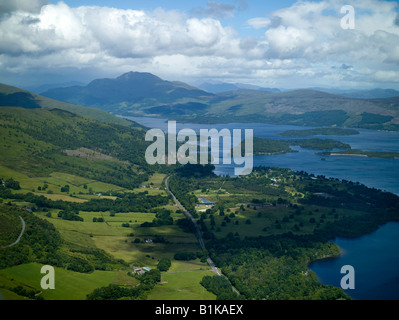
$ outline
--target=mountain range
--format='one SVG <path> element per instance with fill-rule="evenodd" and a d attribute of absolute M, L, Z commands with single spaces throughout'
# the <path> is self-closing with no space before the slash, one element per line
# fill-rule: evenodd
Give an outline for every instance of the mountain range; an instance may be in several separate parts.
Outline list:
<path fill-rule="evenodd" d="M 399 91 L 392 89 L 383 89 L 379 88 L 373 89 L 355 90 L 343 89 L 334 89 L 318 88 L 314 88 L 314 90 L 340 95 L 345 97 L 361 99 L 369 99 L 388 98 L 399 97 Z"/>
<path fill-rule="evenodd" d="M 267 88 L 248 84 L 238 83 L 228 83 L 218 82 L 214 83 L 210 82 L 202 82 L 198 87 L 206 91 L 213 93 L 218 93 L 243 89 L 257 90 L 271 92 L 280 92 L 281 90 L 277 88 Z"/>
<path fill-rule="evenodd" d="M 206 91 L 182 82 L 164 80 L 150 73 L 128 72 L 114 79 L 97 79 L 86 85 L 55 88 L 43 92 L 40 96 L 21 89 L 6 94 L 7 90 L 0 90 L 0 105 L 14 105 L 35 107 L 53 104 L 57 99 L 58 104 L 72 112 L 75 108 L 78 113 L 97 113 L 103 117 L 108 113 L 129 116 L 145 116 L 160 117 L 183 122 L 212 123 L 243 122 L 257 122 L 275 124 L 286 124 L 317 127 L 324 126 L 353 127 L 383 130 L 399 130 L 399 96 L 379 98 L 356 98 L 310 89 L 303 89 L 272 92 L 259 89 L 238 89 L 215 93 Z M 387 94 L 387 91 L 376 90 L 375 94 Z M 77 105 L 96 108 L 94 109 L 79 107 Z M 390 94 L 394 95 L 395 91 L 391 89 Z M 102 113 L 98 109 L 107 111 Z"/>

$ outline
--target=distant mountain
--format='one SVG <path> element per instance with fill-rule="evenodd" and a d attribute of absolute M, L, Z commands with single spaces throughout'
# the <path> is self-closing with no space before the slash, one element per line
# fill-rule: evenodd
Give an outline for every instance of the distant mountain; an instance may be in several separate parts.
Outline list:
<path fill-rule="evenodd" d="M 204 82 L 198 86 L 199 88 L 204 90 L 208 92 L 214 93 L 218 93 L 232 91 L 237 90 L 240 88 L 235 85 L 230 83 L 212 83 Z"/>
<path fill-rule="evenodd" d="M 55 88 L 65 87 L 76 86 L 82 86 L 86 84 L 81 82 L 75 81 L 71 81 L 69 82 L 60 83 L 52 84 L 44 84 L 37 86 L 33 86 L 25 87 L 25 89 L 29 91 L 34 93 L 39 94 L 48 90 Z"/>
<path fill-rule="evenodd" d="M 44 96 L 66 102 L 88 106 L 99 107 L 108 111 L 113 111 L 120 108 L 131 108 L 135 106 L 150 106 L 161 103 L 167 103 L 174 102 L 180 99 L 199 99 L 212 97 L 214 95 L 181 82 L 173 82 L 164 80 L 150 73 L 128 72 L 115 79 L 98 79 L 93 81 L 86 86 L 75 86 L 63 88 L 57 88 L 48 90 L 42 93 Z"/>
<path fill-rule="evenodd" d="M 271 92 L 280 92 L 280 90 L 276 88 L 266 88 L 258 86 L 248 84 L 236 83 L 213 83 L 205 82 L 198 86 L 198 87 L 206 91 L 213 93 L 220 93 L 229 91 L 233 91 L 243 89 L 257 90 Z"/>
<path fill-rule="evenodd" d="M 399 97 L 380 99 L 355 99 L 313 90 L 298 90 L 274 93 L 256 90 L 239 90 L 218 93 L 213 97 L 200 102 L 186 101 L 182 103 L 172 103 L 134 110 L 130 110 L 128 114 L 158 116 L 163 118 L 174 119 L 183 122 L 214 123 L 249 122 L 318 127 L 322 126 L 341 127 L 356 127 L 383 130 L 399 130 Z"/>
<path fill-rule="evenodd" d="M 348 90 L 332 89 L 316 88 L 316 90 L 339 95 L 346 97 L 352 98 L 363 99 L 373 99 L 386 98 L 399 97 L 399 92 L 398 90 L 390 89 L 382 89 L 376 88 L 378 89 L 362 90 Z"/>

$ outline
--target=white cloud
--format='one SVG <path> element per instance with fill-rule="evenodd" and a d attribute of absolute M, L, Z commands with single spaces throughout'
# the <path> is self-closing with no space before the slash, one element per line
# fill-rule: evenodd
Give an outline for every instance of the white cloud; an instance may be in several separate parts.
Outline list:
<path fill-rule="evenodd" d="M 253 28 L 256 29 L 262 29 L 267 27 L 271 24 L 271 20 L 269 18 L 263 17 L 256 17 L 258 18 L 253 18 L 247 21 L 247 24 Z"/>
<path fill-rule="evenodd" d="M 319 2 L 301 1 L 290 7 L 271 13 L 266 19 L 277 23 L 267 25 L 265 18 L 253 19 L 247 22 L 254 27 L 265 27 L 265 40 L 269 48 L 266 55 L 271 59 L 304 59 L 309 67 L 324 64 L 328 67 L 331 62 L 341 65 L 350 65 L 355 67 L 346 70 L 345 80 L 351 78 L 358 83 L 361 79 L 364 83 L 376 80 L 381 81 L 385 74 L 391 83 L 399 83 L 399 79 L 393 78 L 392 73 L 380 72 L 378 77 L 361 78 L 357 70 L 368 66 L 374 68 L 374 73 L 381 69 L 398 67 L 399 49 L 399 29 L 396 23 L 397 15 L 395 9 L 399 6 L 394 2 L 371 0 L 362 1 L 356 0 L 350 1 L 355 10 L 356 30 L 345 30 L 340 27 L 340 20 L 343 16 L 340 12 L 340 8 L 347 3 L 337 0 Z M 261 21 L 265 21 L 264 26 Z M 323 77 L 327 78 L 327 73 Z"/>
<path fill-rule="evenodd" d="M 291 7 L 278 10 L 267 15 L 250 18 L 244 27 L 264 30 L 263 36 L 242 36 L 230 26 L 224 26 L 221 21 L 215 18 L 217 12 L 226 13 L 239 10 L 210 1 L 206 9 L 215 11 L 203 17 L 192 17 L 178 11 L 158 9 L 151 12 L 139 10 L 130 10 L 93 6 L 82 6 L 74 9 L 62 2 L 46 5 L 49 1 L 30 0 L 13 2 L 0 0 L 0 12 L 6 13 L 0 20 L 0 71 L 22 73 L 41 69 L 45 72 L 56 72 L 58 68 L 97 69 L 106 72 L 123 72 L 131 70 L 148 71 L 165 77 L 172 76 L 176 79 L 203 76 L 259 82 L 305 83 L 301 79 L 320 85 L 367 85 L 374 81 L 398 83 L 399 79 L 395 77 L 399 59 L 399 28 L 395 2 L 372 0 L 352 0 L 351 4 L 356 10 L 356 30 L 343 30 L 340 26 L 340 8 L 347 3 L 342 0 L 326 0 L 317 2 L 299 1 Z M 352 68 L 331 68 L 345 65 Z"/>

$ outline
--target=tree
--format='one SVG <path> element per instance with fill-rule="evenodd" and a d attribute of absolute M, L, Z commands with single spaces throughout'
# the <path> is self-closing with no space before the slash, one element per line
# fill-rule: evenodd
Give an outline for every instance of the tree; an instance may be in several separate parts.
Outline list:
<path fill-rule="evenodd" d="M 69 193 L 70 189 L 70 186 L 69 185 L 65 185 L 63 188 L 62 186 L 60 191 L 63 192 Z"/>
<path fill-rule="evenodd" d="M 8 188 L 15 190 L 20 190 L 21 188 L 19 182 L 14 180 L 15 179 L 10 178 L 5 181 L 5 187 Z"/>
<path fill-rule="evenodd" d="M 171 266 L 171 260 L 168 258 L 162 258 L 159 262 L 157 266 L 157 269 L 162 272 L 164 272 L 168 271 Z"/>
<path fill-rule="evenodd" d="M 312 223 L 316 223 L 316 222 L 315 218 L 310 218 L 309 222 Z"/>

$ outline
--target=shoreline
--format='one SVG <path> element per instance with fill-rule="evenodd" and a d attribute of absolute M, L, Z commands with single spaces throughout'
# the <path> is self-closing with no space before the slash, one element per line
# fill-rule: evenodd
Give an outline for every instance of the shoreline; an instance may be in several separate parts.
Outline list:
<path fill-rule="evenodd" d="M 364 157 L 368 157 L 368 155 L 364 154 L 345 154 L 335 153 L 331 153 L 330 156 L 349 156 Z"/>
<path fill-rule="evenodd" d="M 339 246 L 340 252 L 341 253 L 334 255 L 329 255 L 319 258 L 317 258 L 313 260 L 308 261 L 307 266 L 309 270 L 309 266 L 314 263 L 320 261 L 332 259 L 341 257 L 342 255 L 342 250 Z"/>

